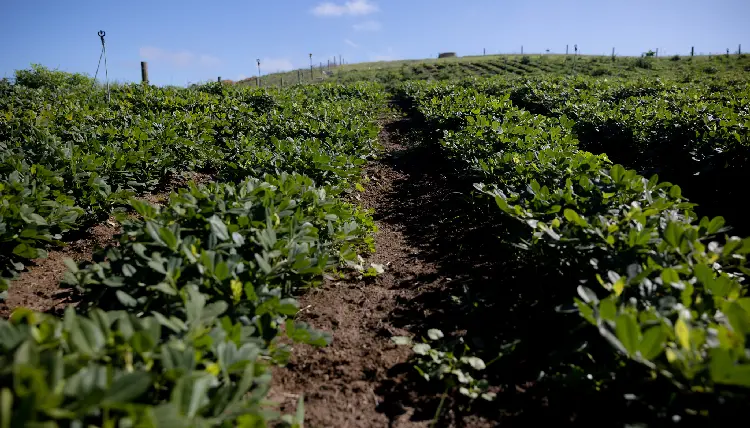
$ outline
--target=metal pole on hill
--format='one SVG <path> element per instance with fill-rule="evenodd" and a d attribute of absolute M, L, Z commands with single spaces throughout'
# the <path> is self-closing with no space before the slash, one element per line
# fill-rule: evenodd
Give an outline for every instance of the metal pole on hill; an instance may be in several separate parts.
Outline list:
<path fill-rule="evenodd" d="M 141 63 L 141 67 L 142 83 L 148 84 L 149 79 L 148 78 L 148 66 L 147 62 L 143 61 Z"/>

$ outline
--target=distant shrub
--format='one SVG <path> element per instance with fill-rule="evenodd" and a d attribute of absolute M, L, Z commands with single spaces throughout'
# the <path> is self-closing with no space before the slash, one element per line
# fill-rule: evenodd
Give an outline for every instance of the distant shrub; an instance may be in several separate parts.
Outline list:
<path fill-rule="evenodd" d="M 613 72 L 609 69 L 604 67 L 597 67 L 589 72 L 590 75 L 596 77 L 600 76 L 611 75 L 612 73 Z"/>
<path fill-rule="evenodd" d="M 633 64 L 635 67 L 645 69 L 652 69 L 653 67 L 653 63 L 646 57 L 640 57 L 635 60 Z"/>
<path fill-rule="evenodd" d="M 745 67 L 744 65 L 744 71 L 749 72 L 750 72 L 750 65 L 746 65 Z"/>
<path fill-rule="evenodd" d="M 679 55 L 675 55 L 670 58 L 671 61 L 679 61 L 681 59 Z"/>
<path fill-rule="evenodd" d="M 531 62 L 531 60 L 529 56 L 524 55 L 521 59 L 520 62 L 522 64 L 530 64 Z"/>
<path fill-rule="evenodd" d="M 81 74 L 76 74 L 55 70 L 51 70 L 41 65 L 36 64 L 32 64 L 31 69 L 25 70 L 18 70 L 15 72 L 16 84 L 32 88 L 38 88 L 47 87 L 52 88 L 73 87 L 82 85 L 91 87 L 94 83 L 94 79 Z"/>
<path fill-rule="evenodd" d="M 715 74 L 719 71 L 718 70 L 716 67 L 712 66 L 707 66 L 702 70 L 707 74 Z"/>

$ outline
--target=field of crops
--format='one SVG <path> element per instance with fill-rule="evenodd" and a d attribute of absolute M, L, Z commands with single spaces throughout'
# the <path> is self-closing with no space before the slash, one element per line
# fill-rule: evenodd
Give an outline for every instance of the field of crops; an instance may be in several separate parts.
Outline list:
<path fill-rule="evenodd" d="M 0 292 L 9 296 L 48 253 L 69 244 L 103 221 L 117 224 L 120 233 L 86 260 L 68 260 L 60 286 L 75 304 L 42 313 L 11 304 L 0 322 L 0 426 L 302 426 L 307 406 L 314 426 L 348 426 L 339 414 L 324 415 L 332 401 L 295 394 L 295 411 L 281 412 L 267 401 L 272 390 L 271 368 L 292 361 L 309 388 L 343 375 L 340 362 L 323 368 L 294 359 L 300 344 L 343 350 L 370 348 L 381 355 L 411 346 L 400 362 L 414 368 L 407 377 L 422 381 L 415 390 L 399 395 L 399 406 L 420 410 L 420 401 L 403 398 L 415 394 L 429 401 L 410 422 L 492 426 L 524 413 L 524 421 L 591 424 L 605 411 L 614 424 L 675 422 L 723 424 L 740 414 L 750 395 L 750 298 L 748 292 L 750 232 L 739 204 L 750 176 L 750 87 L 739 58 L 720 59 L 726 69 L 693 72 L 684 59 L 670 61 L 670 72 L 660 76 L 614 70 L 605 57 L 592 61 L 572 74 L 564 57 L 551 63 L 517 58 L 444 63 L 470 72 L 413 76 L 416 70 L 379 79 L 370 74 L 333 76 L 347 82 L 259 89 L 213 83 L 182 89 L 133 84 L 113 86 L 110 94 L 90 78 L 35 67 L 17 72 L 15 83 L 0 80 Z M 343 313 L 343 309 L 300 305 L 308 290 L 324 283 L 322 301 L 335 305 L 337 287 L 360 290 L 392 282 L 386 298 L 372 293 L 377 307 L 413 308 L 415 319 L 445 318 L 441 324 L 399 322 L 395 309 L 373 322 L 363 308 L 356 337 L 336 343 L 341 316 L 325 332 L 306 311 Z M 481 267 L 465 275 L 482 278 L 483 287 L 473 287 L 453 271 L 424 280 L 399 272 L 404 266 L 435 263 L 414 251 L 432 234 L 445 234 L 439 251 L 457 267 L 459 254 L 483 254 Z M 375 403 L 389 403 L 390 367 L 367 367 L 354 379 Z M 461 204 L 459 213 L 448 216 L 423 204 L 431 184 L 414 177 L 439 177 L 451 186 L 437 190 Z M 409 288 L 413 281 L 433 284 L 443 297 L 429 310 L 394 290 Z M 392 423 L 397 416 L 343 393 L 336 396 L 347 413 L 380 414 Z M 415 227 L 400 223 L 433 215 L 406 243 L 382 236 Z M 367 263 L 372 253 L 392 253 L 397 246 L 414 261 L 376 259 L 387 263 Z M 475 327 L 463 328 L 445 314 L 477 319 Z M 390 200 L 399 216 L 367 209 Z M 208 178 L 184 184 L 175 178 L 189 172 Z M 467 233 L 484 237 L 481 245 L 464 239 Z M 360 195 L 382 200 L 365 205 Z M 143 196 L 164 194 L 158 203 Z M 393 131 L 397 120 L 408 130 Z"/>
<path fill-rule="evenodd" d="M 123 229 L 118 242 L 94 255 L 94 262 L 80 265 L 70 262 L 66 281 L 81 301 L 59 317 L 16 309 L 9 320 L 0 322 L 0 377 L 3 426 L 21 426 L 55 420 L 107 426 L 130 424 L 193 426 L 237 425 L 253 427 L 273 418 L 258 407 L 268 391 L 268 366 L 285 361 L 289 351 L 276 340 L 281 328 L 292 340 L 324 346 L 329 337 L 289 318 L 299 310 L 292 293 L 319 280 L 322 273 L 357 260 L 357 253 L 371 251 L 373 224 L 368 213 L 343 200 L 358 182 L 360 168 L 378 149 L 376 119 L 383 106 L 384 94 L 376 85 L 310 86 L 283 92 L 226 89 L 215 83 L 191 91 L 130 85 L 114 88 L 108 104 L 106 93 L 87 78 L 39 69 L 20 73 L 14 85 L 4 82 L 0 88 L 1 193 L 0 232 L 3 287 L 26 265 L 69 236 L 118 211 Z M 159 207 L 133 197 L 155 187 L 170 173 L 181 170 L 208 171 L 216 178 L 211 184 L 182 188 Z"/>

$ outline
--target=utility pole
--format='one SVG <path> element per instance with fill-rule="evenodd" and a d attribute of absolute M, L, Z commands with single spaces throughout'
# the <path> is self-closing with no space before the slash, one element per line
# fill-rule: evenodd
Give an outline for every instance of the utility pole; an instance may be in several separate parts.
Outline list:
<path fill-rule="evenodd" d="M 566 57 L 569 53 L 569 45 L 566 44 Z"/>
<path fill-rule="evenodd" d="M 313 72 L 312 53 L 309 53 L 310 62 L 311 80 L 313 80 L 314 79 Z"/>
<path fill-rule="evenodd" d="M 691 49 L 691 57 L 695 56 L 694 55 L 694 46 L 692 46 Z"/>
<path fill-rule="evenodd" d="M 260 87 L 261 85 L 261 70 L 260 66 L 261 64 L 260 59 L 257 59 L 258 72 L 257 87 Z"/>

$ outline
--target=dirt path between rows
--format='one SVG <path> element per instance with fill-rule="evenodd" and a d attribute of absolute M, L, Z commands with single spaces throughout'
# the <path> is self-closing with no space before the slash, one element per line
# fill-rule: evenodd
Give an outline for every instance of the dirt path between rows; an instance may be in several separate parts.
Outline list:
<path fill-rule="evenodd" d="M 437 408 L 440 391 L 433 387 L 426 388 L 408 362 L 412 348 L 393 344 L 391 337 L 398 335 L 418 337 L 434 326 L 443 328 L 446 335 L 462 333 L 458 320 L 463 315 L 446 313 L 444 303 L 451 300 L 451 291 L 465 280 L 458 271 L 468 268 L 452 259 L 455 248 L 467 236 L 467 231 L 453 228 L 446 212 L 458 193 L 448 185 L 449 179 L 441 173 L 435 149 L 419 143 L 410 118 L 393 118 L 384 123 L 380 138 L 385 150 L 381 159 L 370 164 L 365 173 L 370 180 L 361 196 L 361 206 L 374 209 L 378 231 L 375 236 L 376 252 L 366 262 L 384 265 L 385 272 L 373 280 L 326 281 L 323 286 L 300 297 L 301 311 L 297 319 L 333 334 L 333 344 L 321 349 L 296 344 L 288 367 L 275 370 L 271 399 L 282 403 L 282 412 L 293 412 L 301 394 L 305 397 L 305 427 L 429 427 Z M 459 426 L 489 426 L 488 422 L 477 417 L 456 416 L 448 405 L 441 418 L 442 425 Z M 467 276 L 476 275 L 470 269 Z"/>

